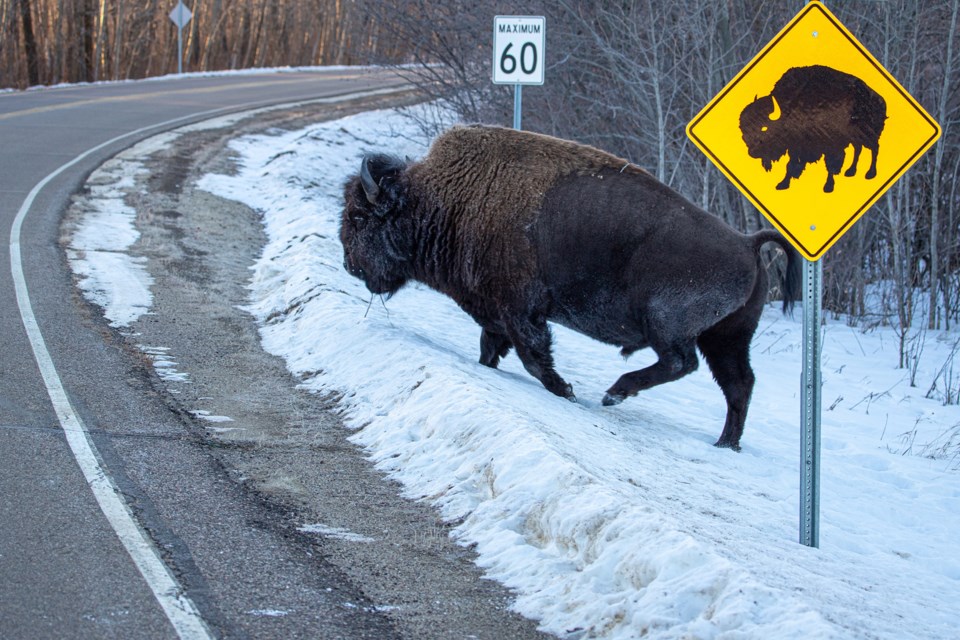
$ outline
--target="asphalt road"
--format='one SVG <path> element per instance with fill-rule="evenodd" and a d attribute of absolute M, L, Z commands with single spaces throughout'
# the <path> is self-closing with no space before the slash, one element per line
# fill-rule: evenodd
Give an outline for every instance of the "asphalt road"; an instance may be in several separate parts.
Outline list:
<path fill-rule="evenodd" d="M 387 73 L 333 70 L 324 72 L 248 75 L 69 87 L 0 95 L 0 228 L 9 241 L 0 245 L 0 638 L 340 637 L 355 638 L 454 637 L 449 631 L 426 633 L 448 614 L 425 603 L 436 602 L 462 611 L 448 622 L 463 637 L 534 637 L 534 625 L 503 612 L 508 600 L 504 591 L 474 585 L 480 577 L 461 552 L 429 538 L 418 553 L 437 567 L 436 589 L 461 593 L 452 604 L 440 593 L 413 594 L 410 583 L 400 589 L 408 612 L 394 615 L 378 575 L 408 583 L 411 577 L 377 568 L 377 550 L 337 552 L 290 530 L 310 501 L 303 496 L 267 498 L 239 477 L 274 459 L 268 456 L 216 454 L 216 447 L 149 374 L 149 358 L 132 356 L 129 341 L 113 331 L 78 297 L 59 241 L 63 214 L 91 171 L 124 148 L 161 131 L 219 113 L 401 86 L 403 81 Z M 429 517 L 403 506 L 390 512 L 397 491 L 370 477 L 359 491 L 384 504 L 385 521 Z M 360 457 L 339 441 L 322 450 L 328 460 L 355 466 Z M 236 377 L 220 362 L 214 368 L 226 382 Z M 161 327 L 180 326 L 182 316 L 172 314 Z M 288 447 L 275 460 L 279 464 L 299 447 Z M 270 374 L 284 388 L 282 366 Z M 190 339 L 202 342 L 202 322 Z M 328 461 L 311 449 L 316 465 Z M 388 562 L 406 563 L 402 553 Z M 237 332 L 256 336 L 246 325 Z"/>

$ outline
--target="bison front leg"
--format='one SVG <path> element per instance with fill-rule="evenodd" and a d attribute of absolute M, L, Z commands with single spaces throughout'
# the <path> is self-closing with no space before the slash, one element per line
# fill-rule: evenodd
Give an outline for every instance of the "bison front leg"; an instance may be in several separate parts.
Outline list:
<path fill-rule="evenodd" d="M 551 351 L 552 341 L 550 331 L 545 319 L 532 319 L 509 322 L 507 327 L 508 337 L 512 342 L 522 363 L 527 371 L 541 382 L 548 391 L 572 401 L 576 401 L 572 388 L 555 370 Z"/>
<path fill-rule="evenodd" d="M 799 178 L 806 166 L 806 162 L 800 159 L 798 154 L 791 152 L 788 156 L 788 160 L 785 175 L 781 182 L 776 185 L 776 190 L 784 190 L 788 188 L 792 179 Z"/>
<path fill-rule="evenodd" d="M 500 333 L 484 328 L 481 334 L 480 345 L 480 363 L 491 368 L 497 368 L 500 360 L 507 355 L 513 345 L 508 337 Z"/>

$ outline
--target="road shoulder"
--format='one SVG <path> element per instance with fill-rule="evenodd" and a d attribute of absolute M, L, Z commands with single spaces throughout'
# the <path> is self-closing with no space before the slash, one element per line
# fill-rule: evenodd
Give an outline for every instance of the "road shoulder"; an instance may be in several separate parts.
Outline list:
<path fill-rule="evenodd" d="M 141 236 L 131 253 L 144 259 L 154 283 L 152 311 L 127 329 L 115 330 L 89 314 L 135 363 L 146 393 L 154 394 L 183 427 L 178 440 L 204 460 L 217 485 L 176 488 L 178 463 L 158 446 L 156 467 L 144 458 L 142 448 L 117 434 L 105 435 L 160 520 L 177 518 L 178 510 L 190 511 L 190 494 L 214 491 L 232 495 L 249 509 L 234 526 L 234 535 L 258 537 L 257 544 L 276 545 L 311 588 L 285 601 L 274 594 L 228 593 L 231 572 L 252 569 L 207 559 L 222 549 L 224 541 L 212 542 L 218 523 L 197 521 L 190 526 L 205 531 L 192 536 L 176 525 L 168 538 L 182 540 L 216 609 L 226 621 L 223 626 L 257 635 L 278 633 L 286 625 L 310 630 L 311 600 L 319 593 L 339 611 L 369 613 L 371 621 L 343 620 L 352 637 L 448 638 L 453 637 L 506 638 L 540 637 L 533 623 L 507 611 L 512 597 L 504 588 L 482 577 L 471 552 L 449 541 L 448 528 L 428 506 L 400 497 L 400 487 L 384 478 L 347 438 L 350 434 L 338 418 L 336 398 L 320 397 L 301 390 L 280 359 L 263 352 L 252 317 L 244 311 L 249 270 L 264 241 L 257 212 L 194 188 L 195 180 L 206 173 L 230 171 L 232 159 L 226 143 L 235 136 L 276 127 L 290 129 L 385 104 L 386 97 L 343 104 L 302 107 L 183 136 L 143 160 L 147 169 L 128 192 L 125 201 L 136 209 L 136 224 Z M 82 196 L 73 204 L 65 222 L 66 236 L 85 206 Z M 318 573 L 348 586 L 333 598 L 339 587 L 316 579 Z M 208 482 L 200 471 L 190 482 Z"/>

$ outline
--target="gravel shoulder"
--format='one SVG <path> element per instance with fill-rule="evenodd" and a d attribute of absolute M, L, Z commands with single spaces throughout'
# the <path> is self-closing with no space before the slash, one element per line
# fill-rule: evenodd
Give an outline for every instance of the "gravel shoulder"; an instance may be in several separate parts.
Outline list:
<path fill-rule="evenodd" d="M 130 253 L 143 258 L 154 281 L 152 311 L 124 330 L 110 329 L 97 313 L 89 312 L 89 323 L 99 324 L 105 339 L 124 350 L 146 393 L 161 403 L 183 430 L 180 436 L 206 471 L 179 475 L 174 459 L 164 474 L 129 471 L 131 491 L 155 506 L 140 513 L 159 544 L 178 548 L 170 564 L 194 567 L 191 589 L 208 594 L 204 612 L 224 637 L 317 637 L 318 593 L 344 593 L 332 606 L 342 618 L 337 637 L 470 638 L 544 638 L 534 623 L 508 611 L 512 595 L 495 582 L 484 579 L 469 550 L 450 542 L 447 525 L 428 506 L 401 497 L 401 487 L 385 478 L 348 439 L 349 433 L 338 417 L 337 397 L 318 397 L 300 389 L 281 360 L 262 351 L 254 321 L 244 310 L 249 270 L 265 241 L 257 212 L 194 188 L 196 178 L 210 172 L 229 173 L 233 159 L 226 145 L 232 137 L 277 128 L 290 129 L 398 102 L 394 96 L 265 113 L 220 129 L 207 129 L 178 137 L 173 144 L 140 160 L 148 169 L 127 192 L 126 203 L 136 208 L 140 238 Z M 206 538 L 185 533 L 164 496 L 179 482 L 180 502 L 200 504 L 199 493 L 216 504 L 219 494 L 247 508 L 229 534 L 242 539 L 206 547 L 201 541 L 217 534 L 217 513 L 195 527 L 207 530 Z M 242 586 L 246 572 L 263 570 L 294 575 L 282 588 L 303 591 L 275 609 L 276 594 L 229 595 L 232 581 Z M 291 566 L 261 568 L 239 557 L 213 562 L 208 556 L 248 544 L 278 546 Z M 64 225 L 65 242 L 86 206 L 82 192 L 68 212 Z M 118 438 L 109 446 L 128 468 L 142 451 L 125 447 Z"/>

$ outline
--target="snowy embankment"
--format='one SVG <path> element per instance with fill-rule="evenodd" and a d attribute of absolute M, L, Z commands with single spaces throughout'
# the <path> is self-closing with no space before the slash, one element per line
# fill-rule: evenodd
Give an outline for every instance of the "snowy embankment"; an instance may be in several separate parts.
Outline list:
<path fill-rule="evenodd" d="M 426 148 L 409 121 L 390 111 L 360 115 L 298 131 L 239 138 L 232 145 L 242 158 L 237 176 L 206 175 L 200 186 L 218 195 L 243 202 L 261 212 L 269 242 L 252 272 L 250 309 L 260 324 L 264 348 L 281 356 L 307 389 L 340 394 L 346 423 L 377 465 L 403 484 L 408 495 L 431 502 L 455 526 L 454 536 L 474 549 L 486 574 L 516 590 L 516 610 L 539 620 L 545 630 L 567 637 L 632 638 L 950 638 L 960 630 L 960 474 L 955 456 L 960 410 L 923 397 L 935 376 L 955 354 L 956 335 L 927 334 L 916 389 L 897 365 L 897 338 L 891 330 L 864 333 L 835 321 L 825 328 L 823 360 L 824 396 L 821 550 L 798 545 L 800 322 L 768 307 L 752 348 L 758 380 L 740 454 L 712 448 L 726 415 L 723 397 L 705 368 L 608 409 L 599 404 L 605 390 L 621 373 L 650 364 L 652 353 L 639 352 L 626 364 L 615 349 L 558 327 L 554 330 L 557 368 L 575 388 L 578 404 L 552 396 L 524 371 L 513 353 L 494 371 L 478 364 L 479 328 L 448 299 L 420 286 L 409 286 L 384 305 L 343 270 L 338 228 L 344 177 L 358 169 L 360 154 L 376 149 L 419 157 Z"/>
<path fill-rule="evenodd" d="M 378 465 L 404 484 L 409 495 L 430 501 L 453 523 L 459 542 L 474 546 L 488 575 L 517 590 L 517 608 L 560 636 L 579 629 L 592 637 L 888 637 L 947 638 L 960 628 L 960 480 L 955 459 L 901 455 L 909 443 L 912 453 L 933 453 L 960 425 L 960 410 L 925 398 L 896 367 L 896 337 L 883 329 L 864 334 L 837 322 L 825 328 L 824 355 L 823 515 L 820 551 L 798 546 L 800 322 L 768 309 L 752 349 L 758 380 L 741 455 L 711 447 L 721 428 L 726 405 L 705 367 L 687 379 L 657 388 L 612 409 L 599 406 L 604 391 L 621 373 L 649 362 L 650 354 L 639 354 L 625 365 L 616 350 L 556 327 L 557 368 L 576 387 L 578 405 L 549 395 L 510 355 L 497 372 L 477 365 L 479 330 L 451 301 L 423 287 L 410 286 L 384 305 L 344 272 L 337 232 L 344 178 L 357 170 L 361 153 L 378 149 L 416 157 L 424 152 L 413 127 L 392 112 L 379 111 L 282 135 L 244 138 L 233 144 L 244 160 L 239 176 L 206 176 L 202 187 L 261 210 L 270 241 L 253 273 L 251 310 L 261 323 L 265 348 L 284 357 L 308 389 L 341 393 L 347 422 Z M 928 382 L 950 354 L 951 336 L 929 336 L 924 354 Z"/>

